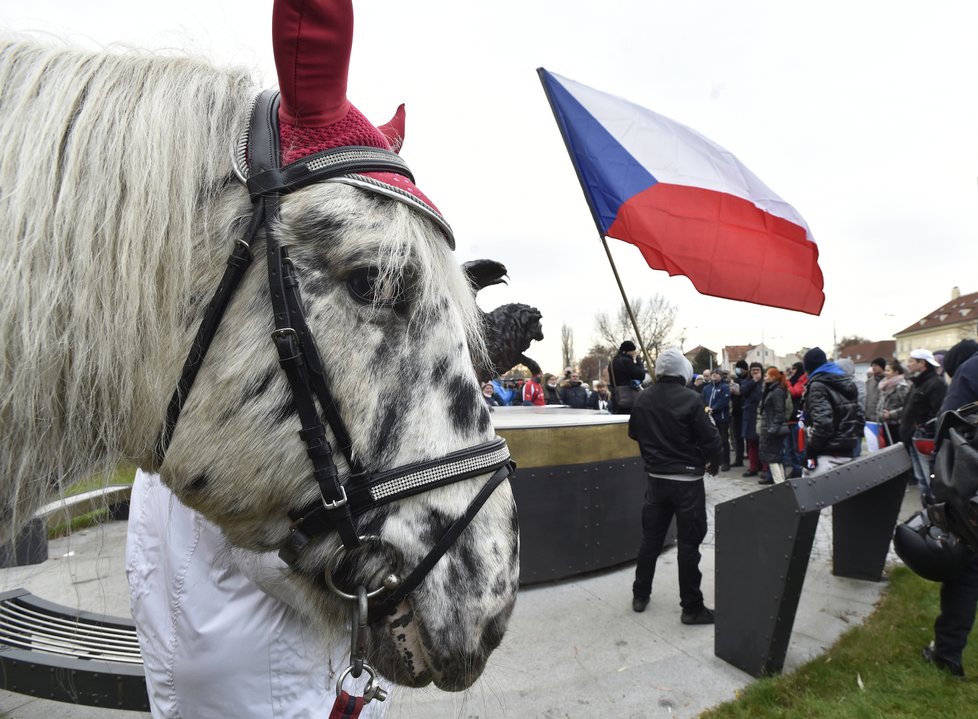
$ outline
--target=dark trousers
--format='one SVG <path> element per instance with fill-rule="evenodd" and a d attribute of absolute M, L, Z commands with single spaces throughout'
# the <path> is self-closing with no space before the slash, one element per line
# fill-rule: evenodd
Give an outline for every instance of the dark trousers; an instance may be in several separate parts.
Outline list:
<path fill-rule="evenodd" d="M 722 465 L 727 466 L 730 462 L 730 442 L 729 438 L 730 422 L 717 422 L 716 424 L 720 437 L 723 449 L 723 455 Z"/>
<path fill-rule="evenodd" d="M 743 464 L 744 454 L 744 442 L 742 434 L 742 413 L 732 413 L 732 420 L 730 424 L 730 428 L 731 442 L 733 446 L 735 454 L 735 462 L 739 464 Z"/>
<path fill-rule="evenodd" d="M 975 621 L 976 611 L 978 607 L 978 555 L 974 555 L 960 576 L 941 585 L 940 600 L 941 611 L 935 622 L 935 651 L 942 657 L 961 663 L 962 654 Z"/>
<path fill-rule="evenodd" d="M 678 546 L 677 555 L 681 606 L 684 612 L 696 612 L 703 608 L 703 596 L 700 588 L 702 576 L 699 567 L 700 556 L 699 547 L 707 532 L 707 521 L 704 482 L 702 478 L 691 481 L 672 480 L 649 476 L 642 514 L 643 536 L 638 555 L 635 579 L 633 586 L 633 596 L 645 599 L 650 596 L 657 560 L 673 517 L 676 517 Z"/>
<path fill-rule="evenodd" d="M 759 440 L 755 438 L 745 440 L 747 451 L 749 470 L 753 472 L 757 472 L 761 469 L 761 465 L 759 451 Z"/>

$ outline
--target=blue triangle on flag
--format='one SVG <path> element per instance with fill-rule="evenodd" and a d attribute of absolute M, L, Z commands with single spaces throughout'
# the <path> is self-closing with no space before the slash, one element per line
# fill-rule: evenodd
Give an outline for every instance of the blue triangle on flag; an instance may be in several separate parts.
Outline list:
<path fill-rule="evenodd" d="M 552 74 L 541 68 L 540 73 L 583 187 L 601 233 L 605 235 L 615 220 L 621 205 L 630 198 L 656 184 L 656 178 L 627 151 Z"/>

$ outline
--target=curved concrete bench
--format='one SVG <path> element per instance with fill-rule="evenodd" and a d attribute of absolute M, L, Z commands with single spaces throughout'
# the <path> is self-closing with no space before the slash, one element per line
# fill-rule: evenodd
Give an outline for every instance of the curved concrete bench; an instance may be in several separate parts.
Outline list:
<path fill-rule="evenodd" d="M 21 588 L 0 594 L 0 689 L 50 700 L 113 709 L 149 711 L 143 664 L 134 627 L 130 620 L 77 610 L 40 599 Z"/>

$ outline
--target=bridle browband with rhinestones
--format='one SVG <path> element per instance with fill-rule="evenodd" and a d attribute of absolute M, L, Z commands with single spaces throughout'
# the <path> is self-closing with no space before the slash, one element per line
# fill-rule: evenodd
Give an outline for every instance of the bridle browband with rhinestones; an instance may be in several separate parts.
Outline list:
<path fill-rule="evenodd" d="M 275 328 L 271 336 L 286 374 L 301 425 L 299 434 L 305 444 L 321 495 L 318 501 L 291 515 L 290 535 L 280 548 L 280 556 L 292 567 L 312 540 L 336 530 L 347 551 L 362 546 L 355 519 L 370 509 L 444 485 L 492 472 L 490 479 L 419 564 L 370 611 L 373 619 L 393 612 L 451 546 L 500 483 L 512 475 L 514 468 L 505 441 L 500 438 L 437 458 L 370 475 L 353 454 L 349 434 L 331 394 L 319 352 L 306 320 L 293 263 L 272 232 L 265 232 L 269 284 Z M 411 194 L 364 175 L 368 172 L 396 173 L 414 181 L 404 161 L 391 151 L 370 147 L 344 147 L 313 154 L 284 167 L 280 166 L 278 119 L 278 91 L 265 90 L 255 99 L 245 139 L 239 145 L 236 171 L 246 182 L 254 208 L 244 239 L 239 240 L 227 261 L 228 267 L 206 311 L 169 404 L 156 451 L 158 464 L 162 464 L 182 409 L 218 327 L 234 293 L 252 262 L 251 247 L 260 230 L 277 215 L 281 196 L 311 184 L 330 181 L 351 184 L 398 199 L 435 221 L 454 250 L 454 241 L 450 228 L 435 208 Z M 323 420 L 328 424 L 351 472 L 345 482 L 341 482 Z"/>

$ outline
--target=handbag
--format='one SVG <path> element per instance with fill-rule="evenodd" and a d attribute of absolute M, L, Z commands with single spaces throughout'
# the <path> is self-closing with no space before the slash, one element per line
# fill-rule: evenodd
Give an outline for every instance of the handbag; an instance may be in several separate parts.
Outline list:
<path fill-rule="evenodd" d="M 974 551 L 978 551 L 978 402 L 941 414 L 935 441 L 934 473 L 931 486 L 936 502 L 928 508 L 928 515 L 935 524 L 956 534 L 964 540 Z"/>
<path fill-rule="evenodd" d="M 630 385 L 613 386 L 615 393 L 615 409 L 628 410 L 633 409 L 638 395 L 641 390 L 629 384 Z"/>
<path fill-rule="evenodd" d="M 635 408 L 635 400 L 638 399 L 638 393 L 642 391 L 639 387 L 634 387 L 629 384 L 620 385 L 615 375 L 615 366 L 613 361 L 609 368 L 611 375 L 612 386 L 611 387 L 615 402 L 615 411 L 624 409 L 631 410 Z"/>

